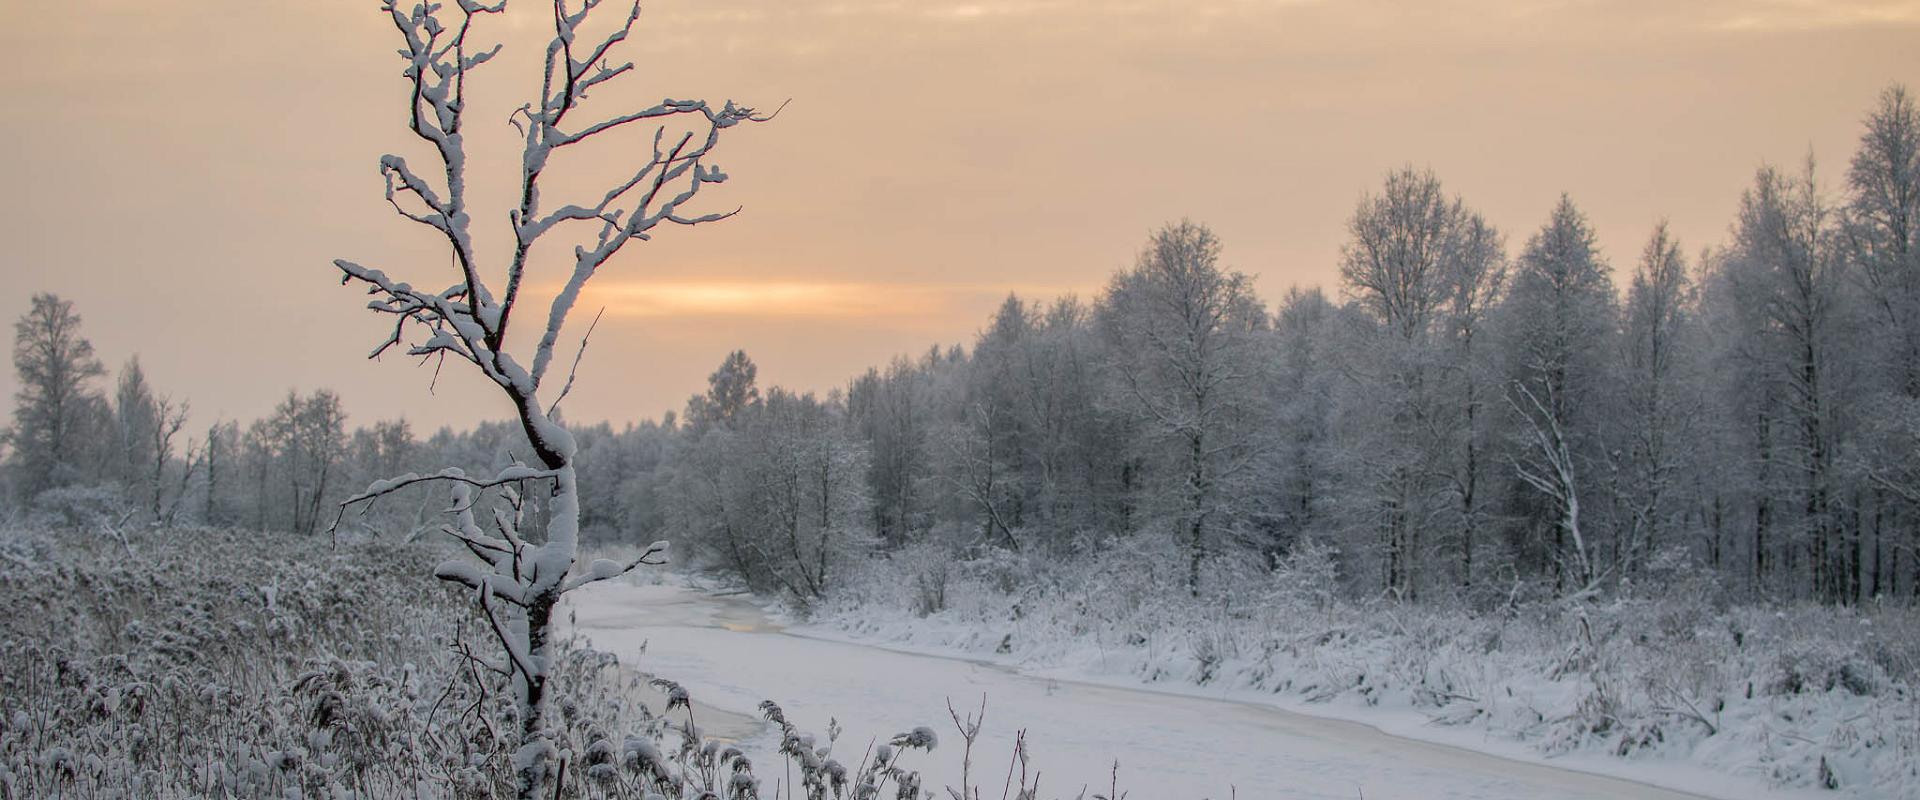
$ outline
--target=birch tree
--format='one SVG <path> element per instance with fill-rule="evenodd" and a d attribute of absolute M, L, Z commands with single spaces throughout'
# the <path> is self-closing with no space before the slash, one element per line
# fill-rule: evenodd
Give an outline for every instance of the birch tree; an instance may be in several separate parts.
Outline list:
<path fill-rule="evenodd" d="M 491 475 L 469 475 L 456 468 L 377 481 L 342 504 L 341 511 L 422 482 L 450 485 L 454 512 L 444 529 L 478 560 L 448 560 L 435 575 L 471 590 L 507 657 L 485 665 L 510 681 L 519 711 L 520 745 L 514 759 L 520 798 L 545 797 L 561 766 L 547 717 L 551 660 L 550 623 L 563 592 L 663 560 L 665 542 L 657 542 L 628 563 L 597 560 L 582 574 L 574 574 L 580 512 L 573 436 L 555 419 L 574 372 L 556 373 L 558 344 L 585 285 L 631 242 L 649 240 L 664 225 L 692 226 L 724 219 L 734 211 L 696 213 L 693 201 L 728 176 L 710 159 L 725 130 L 770 118 L 735 104 L 671 98 L 638 110 L 587 118 L 587 95 L 635 72 L 633 63 L 614 60 L 640 16 L 637 1 L 600 36 L 587 32 L 588 18 L 608 5 L 600 0 L 554 0 L 538 95 L 507 116 L 522 140 L 515 205 L 506 212 L 512 243 L 503 253 L 482 253 L 473 235 L 473 210 L 468 206 L 467 81 L 501 50 L 473 40 L 476 22 L 505 10 L 506 0 L 405 6 L 389 0 L 383 7 L 400 39 L 409 130 L 432 150 L 438 163 L 430 170 L 394 154 L 379 159 L 385 197 L 399 216 L 445 240 L 453 273 L 430 285 L 355 260 L 335 260 L 344 283 L 365 286 L 371 310 L 391 320 L 390 333 L 369 353 L 373 358 L 397 348 L 413 357 L 466 364 L 495 387 L 513 406 L 533 463 L 509 466 Z M 652 127 L 651 144 L 629 149 L 640 162 L 609 179 L 603 192 L 568 202 L 551 202 L 541 184 L 550 164 L 580 143 Z M 529 353 L 509 338 L 520 318 L 535 250 L 565 236 L 571 264 L 543 317 L 535 316 L 536 341 Z M 516 504 L 520 485 L 542 487 L 545 531 L 520 530 L 518 514 L 494 504 L 491 532 L 482 528 L 483 499 L 491 493 Z"/>

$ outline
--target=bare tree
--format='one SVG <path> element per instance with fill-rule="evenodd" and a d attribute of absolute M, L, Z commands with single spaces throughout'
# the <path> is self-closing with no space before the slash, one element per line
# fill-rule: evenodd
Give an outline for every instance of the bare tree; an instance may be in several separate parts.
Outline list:
<path fill-rule="evenodd" d="M 335 393 L 321 388 L 305 396 L 291 390 L 270 417 L 256 423 L 249 433 L 254 448 L 262 495 L 270 491 L 268 475 L 283 480 L 284 491 L 271 498 L 261 497 L 260 524 L 274 523 L 294 532 L 313 533 L 330 498 L 338 498 L 341 489 L 335 475 L 345 455 L 345 414 Z"/>
<path fill-rule="evenodd" d="M 871 455 L 869 481 L 873 495 L 874 530 L 887 544 L 898 545 L 926 532 L 925 520 L 930 516 L 930 446 L 932 375 L 931 366 L 923 367 L 904 357 L 896 357 L 884 372 L 876 367 L 851 383 L 847 396 L 850 417 L 865 437 Z"/>
<path fill-rule="evenodd" d="M 185 488 L 197 466 L 197 458 L 191 438 L 186 444 L 178 490 L 171 504 L 165 502 L 165 473 L 174 456 L 174 441 L 185 425 L 189 412 L 189 404 L 185 401 L 175 402 L 170 395 L 154 398 L 155 423 L 149 431 L 147 452 L 151 459 L 146 478 L 151 519 L 156 524 L 171 523 L 185 494 Z"/>
<path fill-rule="evenodd" d="M 603 0 L 554 1 L 539 96 L 508 116 L 524 138 L 517 205 L 508 212 L 513 238 L 499 292 L 485 278 L 487 265 L 471 234 L 466 149 L 467 77 L 501 50 L 468 41 L 476 19 L 504 11 L 505 0 L 490 5 L 470 0 L 405 8 L 390 0 L 382 7 L 401 36 L 410 130 L 439 156 L 441 180 L 434 182 L 399 155 L 380 158 L 386 198 L 400 216 L 445 238 L 457 276 L 437 293 L 350 260 L 335 260 L 345 283 L 362 283 L 373 298 L 368 307 L 393 319 L 392 333 L 369 354 L 378 357 L 417 331 L 425 337 L 404 347 L 409 356 L 469 363 L 511 400 L 536 464 L 511 466 L 492 476 L 472 477 L 455 468 L 379 481 L 342 503 L 341 510 L 426 481 L 452 484 L 455 520 L 445 528 L 482 562 L 448 561 L 437 570 L 438 577 L 472 589 L 508 658 L 489 666 L 512 681 L 521 716 L 521 746 L 515 758 L 520 797 L 542 797 L 560 767 L 546 720 L 550 617 L 565 590 L 661 561 L 666 544 L 657 542 L 628 564 L 597 559 L 585 574 L 568 577 L 576 557 L 580 511 L 573 437 L 555 416 L 573 375 L 545 395 L 559 337 L 585 284 L 631 241 L 648 239 L 662 223 L 690 226 L 723 219 L 735 212 L 692 214 L 686 209 L 705 186 L 727 179 L 708 159 L 725 129 L 771 118 L 728 102 L 717 108 L 705 101 L 667 99 L 649 107 L 583 122 L 575 117 L 588 93 L 632 71 L 633 64 L 611 62 L 611 53 L 628 39 L 641 9 L 636 1 L 605 36 L 582 38 L 583 27 Z M 550 207 L 542 194 L 541 179 L 553 156 L 581 142 L 624 131 L 636 123 L 654 127 L 651 155 L 594 199 Z M 529 361 L 512 355 L 509 337 L 534 246 L 575 223 L 598 230 L 574 241 L 571 271 L 549 306 Z M 474 512 L 486 490 L 503 489 L 516 499 L 519 485 L 541 485 L 546 493 L 544 540 L 534 543 L 518 529 L 519 515 L 495 508 L 493 534 L 482 530 Z"/>

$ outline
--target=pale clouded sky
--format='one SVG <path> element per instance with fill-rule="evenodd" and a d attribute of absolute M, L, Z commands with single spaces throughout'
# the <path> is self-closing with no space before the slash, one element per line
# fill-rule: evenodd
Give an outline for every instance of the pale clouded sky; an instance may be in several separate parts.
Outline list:
<path fill-rule="evenodd" d="M 608 307 L 569 407 L 572 418 L 629 420 L 679 406 L 728 350 L 742 346 L 761 364 L 762 381 L 823 390 L 894 354 L 970 339 L 1005 292 L 1091 295 L 1157 225 L 1186 215 L 1216 228 L 1231 266 L 1253 274 L 1269 299 L 1293 283 L 1333 285 L 1345 221 L 1358 197 L 1401 163 L 1429 167 L 1519 244 L 1565 190 L 1590 214 L 1616 267 L 1627 268 L 1656 218 L 1668 216 L 1690 249 L 1721 242 L 1741 190 L 1762 160 L 1796 164 L 1811 148 L 1836 189 L 1864 114 L 1889 82 L 1920 86 L 1920 1 L 1820 0 L 1349 2 L 1345 0 L 919 0 L 651 0 L 641 19 L 629 91 L 594 98 L 606 108 L 690 95 L 789 108 L 772 124 L 729 132 L 715 159 L 734 179 L 710 192 L 711 209 L 746 207 L 738 219 L 633 245 L 602 273 L 578 323 Z M 191 398 L 200 417 L 256 417 L 292 387 L 339 389 L 357 423 L 404 414 L 423 428 L 505 415 L 509 410 L 474 380 L 451 369 L 430 397 L 428 370 L 362 360 L 386 330 L 328 265 L 344 256 L 429 284 L 452 282 L 430 235 L 395 218 L 381 199 L 377 156 L 398 151 L 424 163 L 406 134 L 395 35 L 373 0 L 80 0 L 0 5 L 0 90 L 10 112 L 0 119 L 0 319 L 16 319 L 36 290 L 72 298 L 109 366 L 138 351 L 160 387 Z M 518 165 L 505 115 L 530 95 L 545 15 L 538 3 L 519 0 L 477 33 L 505 38 L 508 52 L 474 78 L 475 204 L 485 246 L 505 240 L 504 204 Z M 600 147 L 557 170 L 550 203 L 627 164 L 621 147 Z M 16 384 L 10 369 L 0 380 L 6 409 Z"/>

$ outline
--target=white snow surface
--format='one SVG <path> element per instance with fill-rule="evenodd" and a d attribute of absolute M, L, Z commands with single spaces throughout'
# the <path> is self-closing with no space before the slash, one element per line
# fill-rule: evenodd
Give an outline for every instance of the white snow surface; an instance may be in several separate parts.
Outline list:
<path fill-rule="evenodd" d="M 1583 753 L 1547 759 L 1525 746 L 1457 728 L 1436 728 L 1414 710 L 1295 705 L 1267 692 L 1184 686 L 1171 690 L 1080 668 L 1024 669 L 1008 659 L 962 658 L 954 647 L 887 648 L 860 643 L 822 627 L 788 627 L 745 597 L 716 595 L 677 585 L 638 586 L 610 581 L 570 594 L 577 630 L 597 647 L 684 685 L 696 700 L 723 711 L 752 715 L 761 700 L 774 699 L 797 725 L 824 738 L 831 718 L 845 728 L 833 756 L 853 767 L 873 742 L 926 724 L 940 733 L 940 748 L 930 756 L 912 752 L 901 763 L 924 773 L 927 788 L 960 785 L 961 740 L 948 716 L 948 700 L 964 715 L 986 701 L 985 726 L 973 753 L 974 781 L 991 797 L 1005 782 L 1016 730 L 1025 729 L 1044 798 L 1106 793 L 1116 758 L 1119 789 L 1135 800 L 1193 798 L 1476 798 L 1809 798 L 1832 793 L 1771 789 L 1759 781 L 1685 764 L 1630 762 Z M 788 779 L 776 736 L 765 730 L 744 740 L 767 792 Z"/>

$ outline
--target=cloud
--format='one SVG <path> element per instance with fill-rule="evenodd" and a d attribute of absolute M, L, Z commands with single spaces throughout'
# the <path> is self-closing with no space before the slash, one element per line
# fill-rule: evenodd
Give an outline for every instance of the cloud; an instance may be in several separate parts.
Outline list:
<path fill-rule="evenodd" d="M 1731 5 L 1713 27 L 1723 30 L 1765 32 L 1819 30 L 1894 25 L 1920 25 L 1920 3 L 1913 0 L 1752 0 Z"/>

